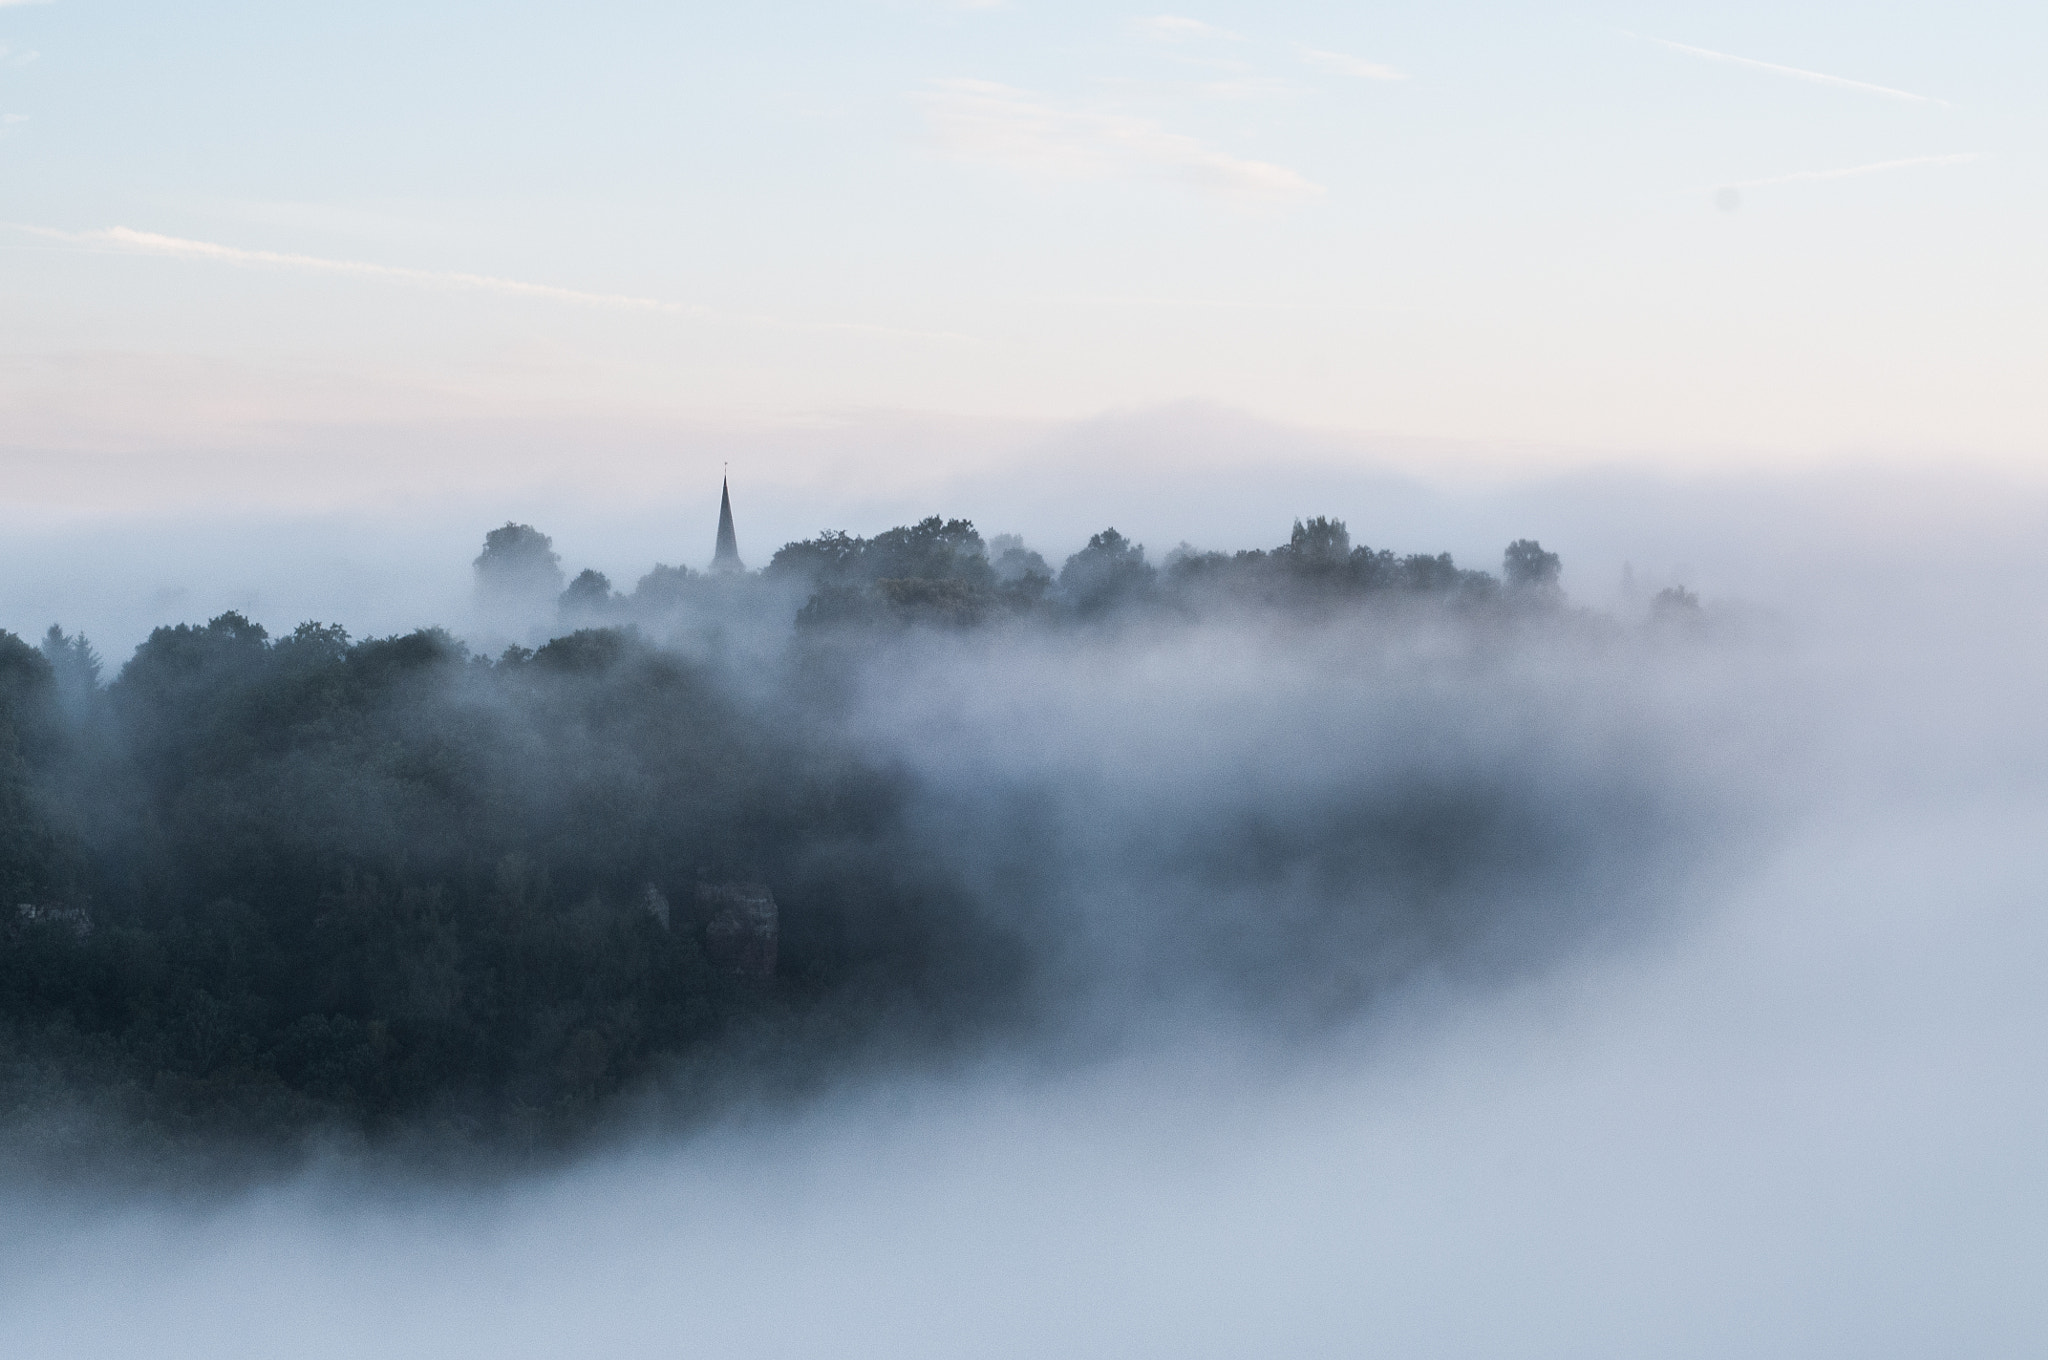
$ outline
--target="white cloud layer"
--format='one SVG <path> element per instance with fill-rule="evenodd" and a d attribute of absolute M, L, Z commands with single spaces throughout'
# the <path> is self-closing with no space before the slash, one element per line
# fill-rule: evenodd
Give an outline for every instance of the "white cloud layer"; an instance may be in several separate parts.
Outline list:
<path fill-rule="evenodd" d="M 1028 91 L 981 80 L 955 79 L 933 82 L 919 98 L 938 148 L 950 155 L 1054 180 L 1099 180 L 1121 178 L 1167 178 L 1210 197 L 1243 204 L 1294 205 L 1321 197 L 1324 188 L 1285 166 L 1233 156 L 1145 118 L 1109 111 L 1062 105 Z"/>

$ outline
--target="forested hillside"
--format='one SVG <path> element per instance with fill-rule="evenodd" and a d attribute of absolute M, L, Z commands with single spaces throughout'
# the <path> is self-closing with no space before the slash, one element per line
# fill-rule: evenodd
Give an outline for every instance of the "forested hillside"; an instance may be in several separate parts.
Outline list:
<path fill-rule="evenodd" d="M 966 521 L 931 519 L 865 540 L 837 533 L 785 546 L 761 573 L 721 579 L 660 567 L 624 596 L 588 572 L 561 594 L 557 637 L 481 657 L 440 629 L 357 641 L 336 625 L 307 623 L 278 638 L 238 614 L 158 629 L 109 677 L 87 641 L 52 628 L 40 647 L 0 634 L 0 1115 L 16 1128 L 60 1110 L 171 1142 L 225 1133 L 277 1144 L 319 1129 L 527 1146 L 573 1136 L 616 1094 L 679 1078 L 802 1081 L 872 1048 L 931 1053 L 1042 1021 L 1077 928 L 1070 902 L 1032 889 L 1068 852 L 1033 830 L 1065 797 L 1056 785 L 1008 792 L 999 832 L 933 836 L 958 801 L 849 727 L 850 690 L 861 676 L 891 676 L 919 637 L 1082 632 L 1110 651 L 1122 625 L 1195 628 L 1214 613 L 1408 620 L 1503 636 L 1580 627 L 1557 589 L 1558 559 L 1526 541 L 1509 548 L 1503 580 L 1437 558 L 1352 548 L 1341 523 L 1311 520 L 1271 553 L 1175 554 L 1161 570 L 1112 529 L 1054 570 L 1015 540 L 987 545 Z M 1447 937 L 1454 886 L 1475 875 L 1566 874 L 1577 835 L 1508 781 L 1444 776 L 1400 784 L 1369 770 L 1358 789 L 1324 793 L 1324 820 L 1289 829 L 1253 807 L 1194 850 L 1162 850 L 1162 870 L 1229 885 L 1231 903 L 1318 873 L 1327 905 L 1283 921 L 1286 938 L 1408 958 L 1418 947 L 1388 921 Z M 732 966 L 707 911 L 736 885 L 757 884 L 780 908 L 769 965 Z M 1182 940 L 1262 959 L 1241 918 L 1191 897 Z M 694 617 L 782 637 L 773 665 L 726 655 Z"/>

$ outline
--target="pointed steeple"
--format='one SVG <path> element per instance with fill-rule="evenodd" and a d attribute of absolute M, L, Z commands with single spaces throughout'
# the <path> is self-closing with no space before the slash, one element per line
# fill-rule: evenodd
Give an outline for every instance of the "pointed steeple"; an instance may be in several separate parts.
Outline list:
<path fill-rule="evenodd" d="M 715 573 L 741 572 L 745 570 L 738 553 L 729 493 L 729 484 L 722 480 L 721 505 L 714 557 L 710 569 Z"/>

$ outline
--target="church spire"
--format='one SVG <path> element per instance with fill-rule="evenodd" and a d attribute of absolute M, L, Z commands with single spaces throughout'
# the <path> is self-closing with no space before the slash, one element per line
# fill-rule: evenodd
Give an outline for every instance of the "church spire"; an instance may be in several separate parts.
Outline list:
<path fill-rule="evenodd" d="M 721 505 L 714 556 L 710 570 L 717 573 L 742 572 L 744 568 L 738 553 L 729 493 L 729 483 L 722 480 Z"/>

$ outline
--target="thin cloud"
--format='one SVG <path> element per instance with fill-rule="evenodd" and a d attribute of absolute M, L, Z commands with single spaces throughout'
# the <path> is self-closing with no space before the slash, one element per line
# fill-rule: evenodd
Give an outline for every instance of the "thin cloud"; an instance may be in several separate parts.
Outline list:
<path fill-rule="evenodd" d="M 50 3 L 52 0 L 0 0 L 0 8 Z"/>
<path fill-rule="evenodd" d="M 1615 30 L 1624 36 L 1709 60 L 1748 67 L 1809 82 L 1860 91 L 1898 100 L 1951 107 L 1946 100 L 1875 84 L 1720 52 L 1625 30 Z"/>
<path fill-rule="evenodd" d="M 1790 183 L 1842 179 L 1911 168 L 1970 163 L 1988 159 L 1988 153 L 1974 152 L 1904 158 L 1835 169 L 1801 171 L 1723 185 L 1720 189 L 1749 189 Z"/>
<path fill-rule="evenodd" d="M 22 224 L 1 224 L 14 231 L 74 245 L 129 254 L 199 260 L 236 265 L 380 279 L 437 288 L 480 291 L 591 307 L 686 316 L 756 325 L 925 340 L 967 341 L 970 337 L 950 332 L 919 331 L 857 322 L 789 321 L 769 316 L 722 314 L 704 306 L 629 295 L 607 294 L 458 271 L 441 271 L 242 248 L 119 227 L 75 232 Z"/>
<path fill-rule="evenodd" d="M 938 148 L 960 159 L 991 164 L 1049 179 L 1080 180 L 1147 177 L 1172 179 L 1208 196 L 1241 203 L 1294 204 L 1320 197 L 1325 189 L 1284 166 L 1234 156 L 1143 118 L 1111 112 L 1062 106 L 1029 92 L 991 82 L 957 79 L 934 82 L 919 98 Z"/>
<path fill-rule="evenodd" d="M 1356 78 L 1386 81 L 1399 81 L 1409 78 L 1405 73 L 1393 67 L 1346 54 L 1299 46 L 1298 51 L 1302 60 L 1307 64 Z"/>
<path fill-rule="evenodd" d="M 1203 82 L 1193 87 L 1196 93 L 1207 99 L 1235 102 L 1290 98 L 1301 93 L 1299 86 L 1287 81 L 1256 77 L 1246 77 Z"/>
<path fill-rule="evenodd" d="M 476 290 L 603 307 L 673 313 L 700 312 L 704 309 L 649 298 L 592 292 L 457 271 L 441 271 L 241 248 L 119 227 L 70 233 L 48 228 L 18 226 L 14 229 L 48 238 L 131 253 L 361 277 L 377 277 L 430 286 Z"/>
<path fill-rule="evenodd" d="M 1167 41 L 1210 40 L 1237 42 L 1243 40 L 1242 35 L 1193 18 L 1173 15 L 1158 15 L 1134 21 L 1137 28 L 1151 37 Z"/>

